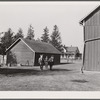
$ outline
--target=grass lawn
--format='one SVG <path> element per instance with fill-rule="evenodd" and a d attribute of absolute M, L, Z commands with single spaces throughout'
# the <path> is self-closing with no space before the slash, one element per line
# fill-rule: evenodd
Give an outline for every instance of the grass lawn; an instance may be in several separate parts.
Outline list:
<path fill-rule="evenodd" d="M 26 67 L 20 68 L 22 67 L 14 68 L 0 68 L 0 91 L 95 91 L 100 90 L 100 72 L 86 72 L 82 74 L 80 70 L 80 69 L 82 65 L 81 61 L 70 64 L 66 64 L 56 65 L 54 66 L 52 71 L 48 70 L 41 71 L 39 68 L 39 67 Z"/>

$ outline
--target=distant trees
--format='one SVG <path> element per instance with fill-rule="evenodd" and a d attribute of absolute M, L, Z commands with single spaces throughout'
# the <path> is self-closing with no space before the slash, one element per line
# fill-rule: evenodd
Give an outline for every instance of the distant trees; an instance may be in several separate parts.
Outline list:
<path fill-rule="evenodd" d="M 24 38 L 24 36 L 23 31 L 20 27 L 18 31 L 16 35 L 15 33 L 14 40 L 15 41 L 19 38 Z"/>
<path fill-rule="evenodd" d="M 47 25 L 43 31 L 44 31 L 44 34 L 42 34 L 41 39 L 42 42 L 47 42 L 48 43 L 50 41 L 49 36 L 48 32 L 49 34 L 49 28 L 48 30 Z"/>
<path fill-rule="evenodd" d="M 4 35 L 1 39 L 1 53 L 3 56 L 3 60 L 4 62 L 4 57 L 6 49 L 13 43 L 13 33 L 10 27 L 7 32 L 6 31 Z"/>
<path fill-rule="evenodd" d="M 1 38 L 0 39 L 0 54 L 2 54 L 2 48 L 1 45 L 2 47 Z M 4 32 L 0 32 L 0 36 L 0 38 L 2 34 L 4 34 Z"/>
<path fill-rule="evenodd" d="M 3 51 L 5 51 L 13 42 L 13 35 L 14 31 L 13 33 L 10 27 L 7 32 L 6 31 L 4 35 L 1 39 L 1 42 L 3 49 L 4 47 Z"/>
<path fill-rule="evenodd" d="M 54 28 L 52 34 L 51 34 L 49 39 L 49 33 L 48 35 L 49 32 L 49 28 L 48 30 L 47 25 L 44 30 L 44 34 L 42 34 L 41 39 L 42 42 L 47 42 L 48 44 L 48 42 L 52 44 L 55 48 L 62 52 L 63 48 L 62 47 L 62 43 L 60 34 L 59 29 L 57 25 L 54 25 Z"/>
<path fill-rule="evenodd" d="M 0 55 L 3 54 L 3 50 L 2 52 L 3 48 L 2 50 L 2 45 L 0 41 Z"/>
<path fill-rule="evenodd" d="M 17 62 L 16 55 L 10 51 L 9 51 L 7 55 L 7 63 L 11 64 L 15 63 L 13 64 L 17 64 Z"/>
<path fill-rule="evenodd" d="M 48 30 L 47 26 L 43 29 L 43 33 L 44 32 L 41 37 L 42 38 L 37 38 L 37 41 L 40 41 L 50 43 L 56 48 L 60 51 L 62 51 L 62 43 L 60 33 L 57 25 L 55 25 L 53 31 L 51 35 L 49 37 L 49 28 Z M 20 38 L 24 38 L 24 36 L 22 28 L 19 28 L 17 33 L 14 35 L 14 33 L 10 27 L 6 32 L 1 32 L 4 34 L 0 39 L 1 39 L 0 42 L 0 54 L 5 55 L 5 52 L 8 47 L 15 41 L 20 37 Z M 26 38 L 27 39 L 31 40 L 34 39 L 34 35 L 35 37 L 34 33 L 34 29 L 32 25 L 30 25 L 28 29 L 28 32 Z"/>
<path fill-rule="evenodd" d="M 57 49 L 62 52 L 62 43 L 60 33 L 57 25 L 55 25 L 53 31 L 51 35 L 51 38 L 50 43 Z"/>
<path fill-rule="evenodd" d="M 35 34 L 34 33 L 34 29 L 32 25 L 30 25 L 28 29 L 28 31 L 26 39 L 32 40 L 33 39 L 34 39 Z"/>

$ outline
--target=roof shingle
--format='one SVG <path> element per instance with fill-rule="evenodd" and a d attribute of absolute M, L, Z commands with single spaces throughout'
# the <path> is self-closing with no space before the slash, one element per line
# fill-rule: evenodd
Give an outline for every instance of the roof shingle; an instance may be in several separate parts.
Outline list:
<path fill-rule="evenodd" d="M 62 53 L 55 48 L 55 47 L 48 43 L 37 41 L 33 40 L 23 39 L 25 43 L 29 45 L 35 52 L 42 53 L 53 53 L 60 54 Z"/>

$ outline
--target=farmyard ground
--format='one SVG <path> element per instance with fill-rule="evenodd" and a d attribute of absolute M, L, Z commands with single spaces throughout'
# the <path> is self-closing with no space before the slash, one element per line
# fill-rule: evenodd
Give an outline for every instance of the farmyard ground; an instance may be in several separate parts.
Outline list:
<path fill-rule="evenodd" d="M 100 90 L 100 72 L 85 72 L 83 75 L 80 70 L 82 65 L 82 62 L 80 61 L 76 61 L 75 63 L 71 64 L 67 64 L 55 65 L 52 71 L 48 70 L 40 71 L 39 67 L 30 68 L 32 67 L 26 68 L 27 67 L 19 68 L 21 67 L 15 68 L 1 68 L 0 75 L 0 91 L 95 91 Z"/>

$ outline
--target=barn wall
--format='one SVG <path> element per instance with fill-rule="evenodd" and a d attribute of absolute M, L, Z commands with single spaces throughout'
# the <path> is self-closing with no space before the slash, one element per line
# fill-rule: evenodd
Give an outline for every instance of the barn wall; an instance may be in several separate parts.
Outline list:
<path fill-rule="evenodd" d="M 96 41 L 87 42 L 86 44 L 85 53 L 85 57 L 84 66 L 85 70 L 94 71 L 100 71 L 100 40 L 96 40 Z"/>
<path fill-rule="evenodd" d="M 90 71 L 100 71 L 100 39 L 98 40 L 94 40 L 92 39 L 100 38 L 100 10 L 96 11 L 98 12 L 94 12 L 96 13 L 90 17 L 90 18 L 86 20 L 84 28 L 84 41 L 86 41 L 85 43 L 86 47 L 85 45 L 84 58 L 84 69 Z M 88 41 L 89 39 L 93 41 Z"/>
<path fill-rule="evenodd" d="M 100 25 L 100 10 L 96 12 L 86 21 L 85 25 L 89 25 L 87 26 L 92 25 Z"/>
<path fill-rule="evenodd" d="M 100 37 L 100 11 L 97 12 L 92 16 L 85 22 L 85 40 L 91 39 L 94 38 Z"/>
<path fill-rule="evenodd" d="M 85 26 L 85 41 L 91 39 L 97 38 L 100 37 L 100 26 Z"/>
<path fill-rule="evenodd" d="M 33 65 L 34 63 L 34 53 L 21 41 L 13 47 L 10 51 L 16 58 L 17 64 L 28 65 L 29 62 L 29 65 Z M 8 62 L 7 63 L 11 62 L 10 58 L 12 58 L 8 56 L 8 58 L 7 56 Z"/>

